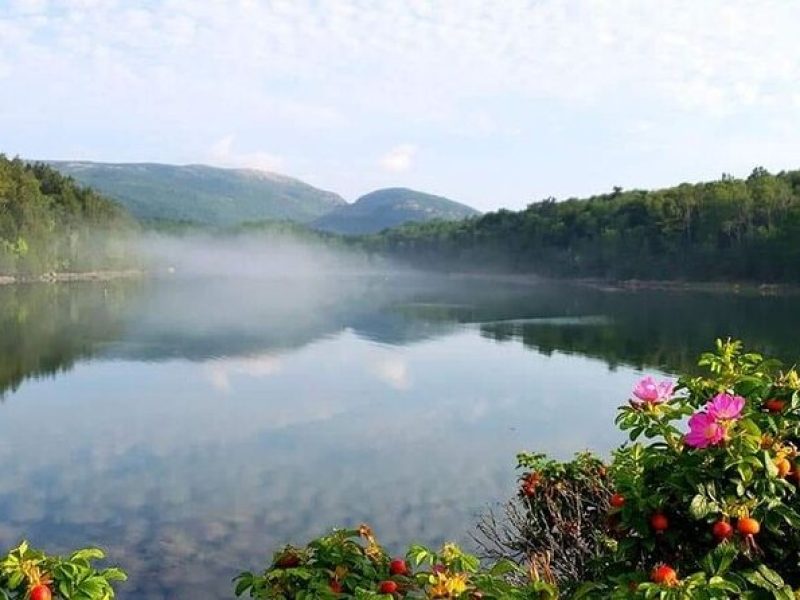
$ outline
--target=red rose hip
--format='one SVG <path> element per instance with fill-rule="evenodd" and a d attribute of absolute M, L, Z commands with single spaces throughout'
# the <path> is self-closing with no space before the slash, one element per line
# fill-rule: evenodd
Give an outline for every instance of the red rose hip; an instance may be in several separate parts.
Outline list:
<path fill-rule="evenodd" d="M 30 600 L 52 600 L 52 595 L 51 591 L 49 587 L 43 584 L 39 584 L 31 588 L 29 595 Z"/>
<path fill-rule="evenodd" d="M 283 569 L 286 569 L 298 567 L 300 563 L 300 558 L 296 555 L 284 555 L 279 558 L 276 563 L 276 566 Z"/>
<path fill-rule="evenodd" d="M 654 568 L 651 574 L 651 580 L 656 583 L 669 586 L 673 586 L 677 584 L 678 580 L 676 571 L 671 567 L 665 564 L 661 564 Z"/>
<path fill-rule="evenodd" d="M 730 538 L 733 534 L 733 528 L 729 522 L 720 520 L 714 523 L 712 528 L 712 532 L 714 536 L 718 541 L 722 541 Z"/>
<path fill-rule="evenodd" d="M 778 399 L 768 399 L 764 404 L 764 406 L 769 412 L 774 414 L 782 412 L 785 406 L 785 401 Z"/>
<path fill-rule="evenodd" d="M 760 531 L 760 523 L 755 519 L 750 517 L 746 517 L 741 519 L 737 523 L 737 529 L 740 534 L 746 536 L 752 536 L 757 535 Z"/>
<path fill-rule="evenodd" d="M 658 533 L 666 531 L 669 527 L 669 523 L 667 517 L 661 513 L 657 513 L 651 516 L 650 522 L 652 529 Z"/>
<path fill-rule="evenodd" d="M 391 575 L 408 575 L 409 572 L 407 564 L 404 560 L 400 559 L 396 559 L 391 561 L 389 569 Z"/>

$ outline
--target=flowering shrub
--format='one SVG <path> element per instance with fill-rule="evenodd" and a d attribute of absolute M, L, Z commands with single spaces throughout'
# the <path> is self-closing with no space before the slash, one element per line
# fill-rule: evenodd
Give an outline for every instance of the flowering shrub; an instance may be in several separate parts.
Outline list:
<path fill-rule="evenodd" d="M 707 372 L 702 376 L 685 376 L 674 382 L 646 377 L 635 385 L 628 403 L 620 409 L 616 422 L 629 436 L 629 442 L 616 451 L 608 468 L 585 453 L 568 463 L 549 461 L 542 455 L 521 455 L 520 495 L 507 507 L 504 521 L 488 516 L 479 523 L 480 541 L 490 557 L 503 556 L 523 564 L 547 555 L 563 595 L 573 598 L 793 598 L 800 583 L 800 453 L 800 378 L 794 368 L 785 370 L 779 362 L 743 350 L 739 342 L 718 340 L 715 352 L 702 355 L 698 364 Z M 598 489 L 606 499 L 597 500 Z"/>
<path fill-rule="evenodd" d="M 369 527 L 363 525 L 357 530 L 339 530 L 313 541 L 304 548 L 287 547 L 276 553 L 271 565 L 261 574 L 243 573 L 236 578 L 236 596 L 247 593 L 251 598 L 288 600 L 349 598 L 390 600 L 401 597 L 412 599 L 434 598 L 443 599 L 467 598 L 474 599 L 543 600 L 556 598 L 556 591 L 553 586 L 509 561 L 502 561 L 487 569 L 481 569 L 477 558 L 465 553 L 453 544 L 446 544 L 438 553 L 421 546 L 411 546 L 405 558 L 392 559 L 378 543 Z"/>
<path fill-rule="evenodd" d="M 800 497 L 798 493 L 797 445 L 800 440 L 800 379 L 795 369 L 783 370 L 777 361 L 766 360 L 759 354 L 743 352 L 740 342 L 718 341 L 716 352 L 702 355 L 699 365 L 707 370 L 706 376 L 680 378 L 676 387 L 647 378 L 635 386 L 630 404 L 620 409 L 617 422 L 633 442 L 616 451 L 610 470 L 618 501 L 611 511 L 618 524 L 612 535 L 617 542 L 608 558 L 607 575 L 599 583 L 585 584 L 577 597 L 684 598 L 795 598 L 793 588 L 800 585 Z"/>
<path fill-rule="evenodd" d="M 109 600 L 115 597 L 112 582 L 126 580 L 126 574 L 118 568 L 107 568 L 99 571 L 92 565 L 93 561 L 103 559 L 105 554 L 99 549 L 82 549 L 65 558 L 47 555 L 30 547 L 26 541 L 0 559 L 0 598 L 7 600 L 49 600 L 53 598 L 65 600 Z"/>

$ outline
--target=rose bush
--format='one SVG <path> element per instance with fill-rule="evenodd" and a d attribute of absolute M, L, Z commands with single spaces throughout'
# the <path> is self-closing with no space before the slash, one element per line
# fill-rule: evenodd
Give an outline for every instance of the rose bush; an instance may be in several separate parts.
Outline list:
<path fill-rule="evenodd" d="M 90 548 L 77 551 L 67 557 L 49 556 L 38 550 L 31 548 L 27 542 L 22 542 L 19 546 L 0 559 L 0 598 L 7 600 L 49 600 L 53 599 L 72 600 L 111 600 L 116 596 L 112 584 L 126 579 L 125 572 L 114 567 L 97 570 L 93 562 L 104 558 L 104 553 L 98 549 Z"/>
<path fill-rule="evenodd" d="M 303 548 L 287 547 L 276 553 L 270 566 L 261 574 L 246 572 L 236 577 L 236 596 L 248 594 L 251 598 L 285 600 L 352 598 L 360 599 L 427 598 L 452 599 L 457 598 L 527 600 L 545 600 L 557 597 L 556 589 L 539 575 L 530 572 L 509 561 L 502 561 L 487 569 L 481 569 L 478 559 L 447 543 L 438 553 L 421 546 L 412 546 L 404 559 L 392 559 L 379 544 L 369 527 L 363 525 L 357 530 L 338 530 L 315 540 Z"/>
<path fill-rule="evenodd" d="M 611 511 L 617 522 L 615 550 L 608 559 L 607 576 L 603 582 L 583 585 L 582 595 L 609 597 L 723 598 L 758 597 L 794 598 L 793 588 L 800 586 L 800 501 L 796 461 L 800 418 L 800 379 L 795 369 L 784 370 L 779 362 L 743 350 L 740 342 L 719 340 L 715 352 L 702 355 L 699 364 L 708 372 L 702 376 L 683 376 L 669 393 L 651 394 L 643 401 L 635 387 L 633 400 L 620 410 L 616 423 L 629 434 L 631 443 L 615 451 L 610 471 L 615 490 L 625 502 Z"/>

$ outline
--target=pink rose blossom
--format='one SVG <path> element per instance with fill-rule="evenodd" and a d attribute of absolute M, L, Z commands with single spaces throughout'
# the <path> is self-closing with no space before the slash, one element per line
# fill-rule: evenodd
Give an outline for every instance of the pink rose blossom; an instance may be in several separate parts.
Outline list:
<path fill-rule="evenodd" d="M 740 418 L 742 410 L 745 404 L 745 399 L 740 396 L 736 396 L 726 393 L 720 393 L 706 404 L 705 409 L 708 414 L 716 420 L 735 420 Z"/>
<path fill-rule="evenodd" d="M 687 445 L 696 448 L 705 448 L 709 446 L 718 444 L 724 440 L 726 435 L 726 429 L 724 425 L 718 422 L 716 418 L 709 414 L 704 412 L 697 412 L 689 420 L 688 424 L 690 429 L 689 433 L 685 436 L 684 440 Z"/>
<path fill-rule="evenodd" d="M 661 403 L 670 399 L 673 393 L 674 387 L 674 383 L 668 380 L 664 380 L 657 382 L 652 376 L 648 376 L 641 379 L 634 387 L 632 393 L 634 397 L 631 402 L 635 405 L 650 404 L 656 404 Z"/>

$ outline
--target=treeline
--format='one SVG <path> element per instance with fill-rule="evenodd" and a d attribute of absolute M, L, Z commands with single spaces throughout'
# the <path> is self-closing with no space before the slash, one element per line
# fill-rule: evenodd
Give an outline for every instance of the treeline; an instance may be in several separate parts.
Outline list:
<path fill-rule="evenodd" d="M 724 175 L 719 181 L 689 184 L 653 191 L 615 189 L 609 194 L 557 202 L 551 198 L 530 205 L 520 212 L 502 210 L 464 221 L 411 224 L 360 240 L 366 248 L 398 257 L 418 265 L 463 271 L 488 269 L 566 277 L 589 277 L 624 279 L 742 280 L 800 282 L 800 170 L 772 174 L 759 167 L 746 180 Z"/>
<path fill-rule="evenodd" d="M 72 271 L 124 267 L 130 259 L 124 234 L 133 230 L 137 226 L 123 208 L 92 190 L 78 185 L 73 179 L 66 177 L 45 164 L 31 164 L 17 158 L 10 159 L 0 153 L 0 275 L 28 275 L 56 271 Z"/>

